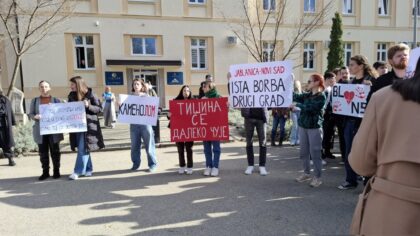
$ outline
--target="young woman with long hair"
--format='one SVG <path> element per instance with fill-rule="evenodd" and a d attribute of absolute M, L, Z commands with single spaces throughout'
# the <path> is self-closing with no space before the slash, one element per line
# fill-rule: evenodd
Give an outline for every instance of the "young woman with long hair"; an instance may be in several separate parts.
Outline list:
<path fill-rule="evenodd" d="M 358 183 L 358 176 L 351 167 L 349 163 L 348 158 L 352 145 L 353 140 L 358 130 L 362 120 L 362 118 L 358 118 L 349 116 L 344 116 L 344 131 L 345 151 L 344 162 L 346 173 L 346 179 L 338 188 L 342 190 L 353 189 L 357 187 Z M 349 65 L 350 72 L 354 77 L 351 79 L 350 84 L 363 84 L 371 86 L 377 77 L 377 72 L 373 69 L 365 56 L 359 55 L 351 57 Z"/>
<path fill-rule="evenodd" d="M 93 169 L 92 160 L 90 152 L 101 149 L 105 147 L 99 121 L 98 116 L 102 109 L 99 99 L 94 93 L 92 89 L 88 87 L 82 77 L 78 76 L 70 78 L 70 85 L 71 91 L 68 97 L 68 102 L 83 102 L 86 110 L 87 128 L 87 132 L 71 133 L 70 138 L 71 149 L 74 150 L 77 148 L 77 156 L 74 173 L 69 176 L 69 179 L 74 180 L 78 179 L 80 175 L 88 177 L 92 176 Z"/>
<path fill-rule="evenodd" d="M 141 161 L 141 148 L 142 140 L 144 143 L 148 160 L 148 167 L 149 172 L 155 172 L 157 165 L 155 146 L 154 133 L 151 125 L 130 124 L 131 151 L 131 159 L 133 164 L 131 169 L 136 170 L 140 167 Z M 132 95 L 137 96 L 146 97 L 150 96 L 147 93 L 147 88 L 144 82 L 138 79 L 134 79 L 132 83 Z"/>
<path fill-rule="evenodd" d="M 190 141 L 192 142 L 176 142 L 177 150 L 178 150 L 179 164 L 180 167 L 178 173 L 180 174 L 184 174 L 191 175 L 193 172 L 193 153 L 192 149 L 194 142 Z M 174 100 L 185 100 L 192 99 L 192 95 L 190 87 L 188 85 L 184 85 L 181 89 L 178 95 Z M 186 150 L 187 158 L 187 165 L 185 162 L 185 152 Z M 168 115 L 168 119 L 170 119 L 170 112 Z"/>

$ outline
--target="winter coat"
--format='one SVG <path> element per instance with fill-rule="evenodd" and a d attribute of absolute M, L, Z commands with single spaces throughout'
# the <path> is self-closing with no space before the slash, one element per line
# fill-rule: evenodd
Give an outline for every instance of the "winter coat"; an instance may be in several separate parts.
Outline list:
<path fill-rule="evenodd" d="M 43 139 L 41 134 L 40 133 L 40 124 L 39 120 L 34 120 L 35 115 L 39 114 L 39 106 L 41 101 L 40 97 L 36 97 L 32 99 L 30 106 L 30 111 L 28 115 L 33 121 L 34 119 L 33 132 L 33 138 L 36 144 L 41 144 L 43 143 Z M 52 134 L 53 143 L 57 143 L 63 140 L 63 134 Z M 51 98 L 51 103 L 61 103 L 61 102 L 58 98 L 52 97 Z"/>
<path fill-rule="evenodd" d="M 312 91 L 307 93 L 297 94 L 293 93 L 293 102 L 297 102 L 296 107 L 300 107 L 301 111 L 298 121 L 299 126 L 305 129 L 316 129 L 322 127 L 324 111 L 325 110 L 326 98 L 324 92 L 320 92 L 316 94 L 312 94 Z"/>
<path fill-rule="evenodd" d="M 373 176 L 364 192 L 359 198 L 359 202 L 354 215 L 351 230 L 351 235 L 420 235 L 419 221 L 420 217 L 420 134 L 420 104 L 410 101 L 404 101 L 399 93 L 388 87 L 373 94 L 358 132 L 355 136 L 349 158 L 349 162 L 354 171 L 362 176 Z"/>
<path fill-rule="evenodd" d="M 82 100 L 88 100 L 89 105 L 86 109 L 87 127 L 85 142 L 85 146 L 87 147 L 87 151 L 95 151 L 101 149 L 105 147 L 102 134 L 98 117 L 98 113 L 102 112 L 102 108 L 98 98 L 93 92 L 91 88 L 89 88 L 87 93 Z M 71 149 L 74 150 L 78 146 L 77 144 L 76 133 L 70 133 L 70 141 Z M 70 92 L 68 99 L 69 102 L 74 102 L 78 101 L 76 92 Z"/>
<path fill-rule="evenodd" d="M 16 123 L 14 115 L 12 108 L 11 103 L 7 97 L 2 95 L 0 95 L 0 132 L 2 132 L 1 138 L 0 143 L 1 141 L 0 147 L 9 149 L 15 146 L 15 143 L 13 133 L 13 126 L 17 124 Z"/>

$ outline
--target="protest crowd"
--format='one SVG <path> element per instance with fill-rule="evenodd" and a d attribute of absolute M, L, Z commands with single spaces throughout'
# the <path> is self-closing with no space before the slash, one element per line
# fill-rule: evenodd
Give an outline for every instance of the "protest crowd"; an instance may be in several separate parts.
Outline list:
<path fill-rule="evenodd" d="M 267 131 L 269 119 L 273 119 L 270 142 L 271 146 L 283 146 L 286 141 L 286 122 L 290 119 L 292 124 L 289 139 L 290 145 L 299 146 L 303 172 L 300 176 L 296 176 L 296 183 L 308 183 L 313 189 L 322 185 L 322 170 L 327 160 L 339 158 L 333 152 L 335 140 L 338 139 L 340 153 L 345 169 L 342 183 L 337 183 L 338 190 L 355 189 L 360 184 L 366 185 L 355 211 L 351 229 L 351 234 L 370 234 L 378 232 L 378 224 L 381 232 L 404 232 L 410 234 L 420 234 L 416 221 L 420 215 L 420 160 L 418 155 L 419 125 L 415 125 L 420 119 L 420 69 L 410 79 L 406 78 L 410 49 L 404 44 L 397 44 L 388 49 L 388 62 L 371 62 L 363 55 L 352 56 L 348 67 L 344 66 L 324 73 L 315 73 L 306 79 L 295 78 L 290 65 L 285 62 L 271 62 L 275 67 L 270 65 L 264 70 L 255 65 L 252 71 L 240 66 L 231 67 L 228 78 L 229 99 L 220 95 L 211 75 L 207 75 L 196 97 L 188 85 L 182 86 L 177 97 L 170 102 L 170 108 L 167 116 L 170 121 L 171 140 L 176 143 L 179 160 L 178 174 L 193 174 L 194 160 L 205 160 L 204 176 L 222 176 L 222 161 L 223 141 L 230 139 L 227 114 L 230 109 L 239 109 L 244 120 L 247 159 L 244 163 L 244 175 L 250 175 L 255 171 L 254 130 L 258 141 L 258 171 L 261 176 L 269 175 L 267 159 Z M 66 127 L 78 130 L 70 132 L 70 142 L 72 150 L 77 152 L 74 170 L 68 179 L 75 180 L 82 176 L 88 177 L 93 175 L 92 153 L 105 147 L 98 115 L 103 112 L 105 127 L 114 128 L 117 121 L 130 124 L 131 153 L 132 171 L 139 169 L 141 162 L 141 146 L 145 147 L 149 172 L 155 172 L 158 167 L 158 159 L 156 155 L 154 133 L 159 108 L 157 94 L 143 79 L 133 79 L 131 93 L 119 101 L 108 86 L 100 99 L 86 84 L 83 78 L 76 76 L 70 79 L 70 92 L 66 103 L 49 94 L 53 86 L 47 81 L 39 81 L 40 96 L 30 102 L 29 117 L 34 120 L 33 137 L 38 146 L 42 170 L 40 182 L 50 177 L 50 155 L 52 160 L 53 178 L 60 179 L 60 143 L 63 139 L 63 133 L 54 133 L 55 126 L 44 124 L 48 119 L 41 114 L 48 106 L 72 103 L 78 106 L 70 110 L 81 113 L 70 115 L 80 120 L 81 124 Z M 0 147 L 9 161 L 9 166 L 14 166 L 13 153 L 14 140 L 12 127 L 15 123 L 9 99 L 0 95 Z M 260 85 L 249 82 L 255 78 L 270 78 L 274 75 L 281 80 Z M 203 141 L 204 157 L 194 157 L 194 141 Z M 116 104 L 125 108 L 117 115 Z M 388 205 L 396 206 L 391 208 L 382 207 Z M 279 126 L 280 130 L 279 139 L 277 133 Z M 388 64 L 392 69 L 387 71 Z"/>

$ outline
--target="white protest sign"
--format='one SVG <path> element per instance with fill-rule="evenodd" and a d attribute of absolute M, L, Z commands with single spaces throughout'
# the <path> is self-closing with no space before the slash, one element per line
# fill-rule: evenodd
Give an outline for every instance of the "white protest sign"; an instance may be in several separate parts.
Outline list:
<path fill-rule="evenodd" d="M 120 94 L 119 97 L 121 104 L 119 108 L 118 118 L 118 122 L 123 123 L 133 124 L 152 125 L 156 125 L 158 117 L 159 103 L 159 97 L 151 97 L 128 95 Z"/>
<path fill-rule="evenodd" d="M 70 102 L 68 103 L 57 103 L 40 105 L 39 110 L 41 118 L 40 121 L 40 134 L 42 135 L 64 133 L 87 132 L 87 124 L 85 108 L 84 102 Z"/>
<path fill-rule="evenodd" d="M 288 60 L 289 61 L 281 61 L 261 63 L 234 65 L 230 66 L 230 70 L 231 78 L 229 82 L 230 90 L 229 103 L 231 107 L 238 108 L 250 108 L 273 107 L 288 107 L 292 104 L 293 84 L 292 72 L 293 68 L 293 62 Z"/>
<path fill-rule="evenodd" d="M 370 86 L 362 84 L 336 84 L 332 89 L 332 103 L 333 113 L 342 115 L 363 118 L 367 104 L 366 98 L 370 91 Z"/>
<path fill-rule="evenodd" d="M 411 50 L 409 57 L 408 65 L 406 71 L 406 77 L 408 78 L 412 78 L 414 75 L 415 71 L 420 55 L 420 47 Z"/>

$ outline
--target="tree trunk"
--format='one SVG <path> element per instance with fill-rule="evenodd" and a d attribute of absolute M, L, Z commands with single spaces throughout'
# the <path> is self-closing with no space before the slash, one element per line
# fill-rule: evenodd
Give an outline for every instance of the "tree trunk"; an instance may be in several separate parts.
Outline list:
<path fill-rule="evenodd" d="M 16 57 L 14 70 L 13 72 L 12 79 L 9 86 L 7 94 L 7 96 L 10 96 L 11 92 L 14 87 L 14 85 L 16 81 L 18 74 L 21 62 L 21 55 L 17 55 Z"/>

